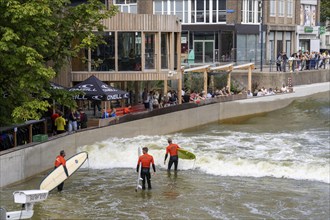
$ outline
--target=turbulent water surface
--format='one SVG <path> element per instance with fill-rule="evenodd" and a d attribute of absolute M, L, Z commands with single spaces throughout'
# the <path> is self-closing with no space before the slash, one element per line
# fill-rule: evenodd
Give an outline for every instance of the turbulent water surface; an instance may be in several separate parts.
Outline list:
<path fill-rule="evenodd" d="M 90 160 L 81 169 L 65 182 L 63 193 L 51 192 L 47 200 L 35 205 L 35 214 L 33 219 L 157 219 L 234 219 L 330 219 L 330 152 L 329 139 L 330 117 L 329 94 L 323 94 L 301 101 L 296 101 L 287 108 L 238 122 L 216 123 L 166 136 L 140 136 L 132 138 L 114 138 L 91 145 L 81 146 L 78 151 L 88 151 Z M 135 192 L 137 146 L 149 146 L 149 151 L 154 157 L 157 169 L 156 175 L 152 176 L 153 190 Z M 180 161 L 178 174 L 167 172 L 164 163 L 166 140 L 169 136 L 182 147 L 195 153 L 197 157 L 196 161 Z M 1 189 L 1 206 L 10 211 L 21 209 L 13 201 L 12 192 L 16 190 L 37 188 L 45 173 L 22 183 Z"/>

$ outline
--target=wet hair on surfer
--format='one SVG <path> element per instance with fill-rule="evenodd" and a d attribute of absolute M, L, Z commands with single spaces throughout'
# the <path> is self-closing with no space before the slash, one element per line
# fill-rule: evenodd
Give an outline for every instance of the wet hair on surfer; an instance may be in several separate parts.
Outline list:
<path fill-rule="evenodd" d="M 169 144 L 170 143 L 172 142 L 172 138 L 169 138 L 167 139 Z"/>
<path fill-rule="evenodd" d="M 146 152 L 148 152 L 148 147 L 143 147 L 142 150 Z"/>
<path fill-rule="evenodd" d="M 62 149 L 60 152 L 60 155 L 64 155 L 65 153 L 64 149 L 63 151 Z"/>

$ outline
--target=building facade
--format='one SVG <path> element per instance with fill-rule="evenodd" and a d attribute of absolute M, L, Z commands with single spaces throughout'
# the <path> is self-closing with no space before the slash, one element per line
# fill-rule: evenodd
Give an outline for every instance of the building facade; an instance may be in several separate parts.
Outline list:
<path fill-rule="evenodd" d="M 122 89 L 127 89 L 127 83 L 131 82 L 135 88 L 134 93 L 138 95 L 142 86 L 141 82 L 160 81 L 164 81 L 164 91 L 167 91 L 167 80 L 177 80 L 181 79 L 181 75 L 176 73 L 181 71 L 180 59 L 181 25 L 176 16 L 170 15 L 163 16 L 150 14 L 137 14 L 137 4 L 135 3 L 128 7 L 123 6 L 121 9 L 132 13 L 120 13 L 103 21 L 105 28 L 104 32 L 98 34 L 102 35 L 105 43 L 92 50 L 87 48 L 80 51 L 79 55 L 71 59 L 71 66 L 62 72 L 55 80 L 58 83 L 69 87 L 83 81 L 92 75 L 109 84 L 119 82 Z M 76 4 L 80 4 L 85 1 L 77 1 Z M 105 1 L 106 4 L 112 4 L 112 2 Z"/>
<path fill-rule="evenodd" d="M 326 21 L 325 24 L 326 25 L 321 28 L 324 30 L 320 30 L 320 42 L 321 40 L 320 46 L 321 44 L 320 49 L 322 51 L 329 51 L 330 53 L 330 21 Z"/>
<path fill-rule="evenodd" d="M 307 50 L 318 51 L 320 42 L 318 34 L 319 24 L 320 0 L 207 0 L 112 0 L 112 3 L 119 5 L 122 10 L 146 14 L 173 15 L 178 16 L 182 23 L 181 51 L 182 57 L 182 61 L 193 63 L 211 63 L 231 61 L 243 62 L 254 62 L 258 64 L 262 54 L 264 63 L 274 60 L 278 53 L 283 52 L 290 54 L 299 50 L 305 51 Z"/>
<path fill-rule="evenodd" d="M 263 1 L 265 10 L 264 23 L 266 26 L 265 34 L 266 42 L 266 61 L 270 62 L 274 62 L 279 53 L 285 52 L 288 56 L 297 50 L 297 38 L 296 33 L 298 21 L 297 16 L 298 18 L 299 11 L 296 10 L 299 8 L 299 1 L 293 0 L 269 0 L 269 1 Z"/>
<path fill-rule="evenodd" d="M 297 11 L 299 11 L 297 31 L 297 47 L 299 50 L 312 52 L 320 50 L 320 39 L 319 32 L 320 24 L 319 26 L 320 18 L 320 0 L 301 0 L 298 6 Z"/>
<path fill-rule="evenodd" d="M 122 9 L 128 11 L 137 7 L 136 12 L 138 13 L 162 15 L 176 15 L 182 24 L 181 48 L 182 62 L 187 62 L 191 64 L 207 63 L 228 62 L 234 61 L 245 62 L 260 60 L 259 50 L 260 46 L 259 37 L 261 10 L 260 2 L 256 0 L 161 0 L 152 0 L 148 1 L 144 0 L 112 0 L 111 2 L 117 5 Z"/>

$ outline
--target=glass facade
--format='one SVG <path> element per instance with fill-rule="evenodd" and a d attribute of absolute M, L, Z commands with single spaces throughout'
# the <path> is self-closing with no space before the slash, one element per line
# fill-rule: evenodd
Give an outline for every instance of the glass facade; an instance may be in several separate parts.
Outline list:
<path fill-rule="evenodd" d="M 137 0 L 114 0 L 113 3 L 119 7 L 119 11 L 121 12 L 128 13 L 137 13 Z"/>
<path fill-rule="evenodd" d="M 305 26 L 316 26 L 316 6 L 314 5 L 307 5 L 303 4 L 305 5 L 301 5 L 300 12 L 300 25 Z"/>
<path fill-rule="evenodd" d="M 242 0 L 242 23 L 251 23 L 253 24 L 260 23 L 261 15 L 261 1 L 255 0 Z"/>
<path fill-rule="evenodd" d="M 155 69 L 156 57 L 155 43 L 156 35 L 155 33 L 146 33 L 145 36 L 145 69 Z"/>
<path fill-rule="evenodd" d="M 118 71 L 140 71 L 141 69 L 141 33 L 137 32 L 119 32 L 118 35 Z"/>
<path fill-rule="evenodd" d="M 141 71 L 141 32 L 117 32 L 118 44 L 117 42 L 118 48 L 115 47 L 116 43 L 115 42 L 116 36 L 115 32 L 104 32 L 103 37 L 104 43 L 99 45 L 95 49 L 91 50 L 83 50 L 79 53 L 78 57 L 72 58 L 72 71 L 116 71 L 116 67 L 120 71 Z M 117 59 L 116 58 L 116 54 L 118 54 Z"/>
<path fill-rule="evenodd" d="M 161 36 L 161 68 L 164 69 L 168 69 L 168 65 L 169 49 L 169 38 L 167 33 L 162 33 Z"/>
<path fill-rule="evenodd" d="M 177 15 L 181 20 L 183 24 L 196 23 L 226 23 L 226 0 L 154 0 L 153 5 L 155 14 L 160 14 Z"/>
<path fill-rule="evenodd" d="M 91 70 L 94 71 L 114 71 L 115 69 L 115 46 L 114 48 L 115 42 L 115 38 L 112 32 L 106 32 L 103 36 L 103 41 L 104 39 L 105 43 L 100 45 L 95 49 L 91 51 Z"/>
<path fill-rule="evenodd" d="M 254 35 L 251 34 L 247 35 L 237 35 L 237 62 L 247 63 L 248 62 L 253 62 L 259 60 L 260 60 L 260 48 L 258 48 L 258 43 L 259 37 L 258 35 Z"/>

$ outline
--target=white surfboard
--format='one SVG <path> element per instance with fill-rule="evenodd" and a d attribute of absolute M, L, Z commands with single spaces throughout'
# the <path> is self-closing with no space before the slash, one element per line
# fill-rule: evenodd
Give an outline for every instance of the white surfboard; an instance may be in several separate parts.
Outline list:
<path fill-rule="evenodd" d="M 142 187 L 140 183 L 142 180 L 141 175 L 142 163 L 140 163 L 139 166 L 139 168 L 137 176 L 137 182 L 135 191 L 136 191 L 137 193 L 138 189 L 142 189 Z M 142 154 L 142 148 L 140 147 L 138 147 L 138 159 Z"/>
<path fill-rule="evenodd" d="M 61 164 L 60 166 L 55 169 L 44 178 L 40 185 L 40 190 L 46 190 L 50 191 L 52 190 L 68 178 L 65 173 L 64 168 Z M 81 167 L 88 157 L 88 153 L 86 152 L 81 152 L 73 156 L 66 161 L 66 169 L 67 167 L 69 177 L 77 170 Z"/>

